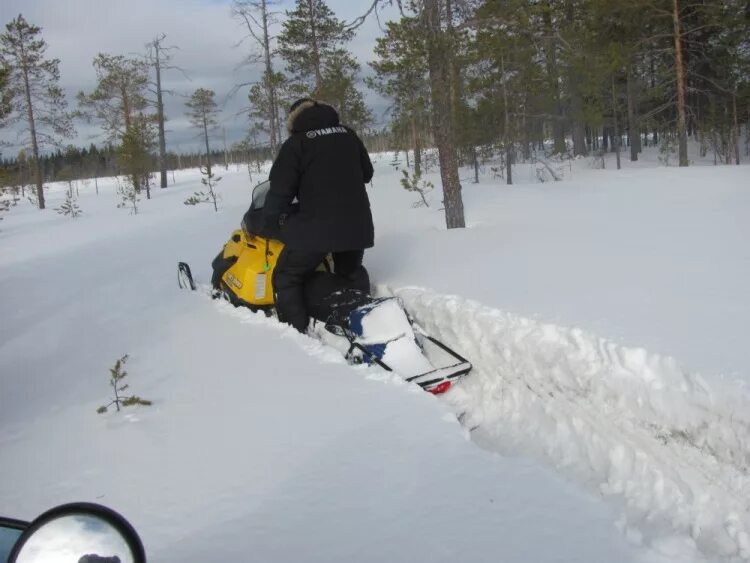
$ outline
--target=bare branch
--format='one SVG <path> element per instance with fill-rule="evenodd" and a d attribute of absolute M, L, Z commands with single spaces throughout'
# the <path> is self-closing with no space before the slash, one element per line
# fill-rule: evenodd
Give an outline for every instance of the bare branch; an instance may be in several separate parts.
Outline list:
<path fill-rule="evenodd" d="M 345 26 L 345 30 L 350 31 L 361 27 L 369 16 L 371 14 L 376 10 L 381 1 L 386 1 L 384 0 L 374 0 L 369 8 L 363 15 L 356 18 L 350 23 Z M 399 5 L 400 7 L 400 0 Z"/>

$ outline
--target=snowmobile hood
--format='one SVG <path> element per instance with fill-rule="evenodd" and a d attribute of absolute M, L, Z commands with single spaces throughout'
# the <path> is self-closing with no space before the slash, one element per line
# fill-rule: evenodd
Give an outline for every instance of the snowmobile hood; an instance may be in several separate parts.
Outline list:
<path fill-rule="evenodd" d="M 332 127 L 339 125 L 339 115 L 333 107 L 323 102 L 310 100 L 302 103 L 289 114 L 287 121 L 287 128 L 290 134 Z"/>

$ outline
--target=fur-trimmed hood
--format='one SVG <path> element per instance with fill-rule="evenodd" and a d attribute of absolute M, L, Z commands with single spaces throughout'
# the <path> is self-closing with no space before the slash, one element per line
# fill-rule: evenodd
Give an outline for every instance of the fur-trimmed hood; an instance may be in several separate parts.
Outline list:
<path fill-rule="evenodd" d="M 301 103 L 288 115 L 286 124 L 289 134 L 336 126 L 339 125 L 339 116 L 335 109 L 330 105 L 324 102 L 315 100 L 309 100 Z"/>

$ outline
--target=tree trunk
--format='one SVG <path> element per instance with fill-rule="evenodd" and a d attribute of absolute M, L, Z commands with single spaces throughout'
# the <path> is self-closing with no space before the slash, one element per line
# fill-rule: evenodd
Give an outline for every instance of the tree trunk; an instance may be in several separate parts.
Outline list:
<path fill-rule="evenodd" d="M 267 0 L 261 0 L 261 14 L 263 33 L 263 45 L 265 64 L 265 71 L 264 76 L 269 108 L 269 135 L 272 157 L 276 156 L 280 138 L 277 137 L 278 129 L 278 117 L 279 115 L 275 84 L 273 82 L 273 71 L 268 24 L 268 17 Z"/>
<path fill-rule="evenodd" d="M 510 133 L 510 127 L 508 101 L 507 88 L 504 63 L 504 57 L 501 55 L 501 70 L 503 77 L 502 87 L 503 91 L 504 117 L 505 122 L 504 127 L 504 137 L 503 142 L 506 153 L 506 163 L 507 173 L 506 177 L 508 185 L 512 184 L 512 165 L 510 157 L 512 144 L 512 139 Z"/>
<path fill-rule="evenodd" d="M 412 114 L 411 122 L 412 136 L 412 140 L 414 155 L 414 166 L 415 174 L 419 176 L 421 175 L 421 162 L 422 164 L 421 144 L 420 140 L 416 121 L 416 117 Z"/>
<path fill-rule="evenodd" d="M 37 201 L 39 209 L 42 210 L 46 207 L 44 198 L 42 177 L 41 164 L 39 157 L 39 150 L 33 109 L 28 74 L 28 66 L 23 42 L 20 43 L 21 51 L 24 81 L 24 91 L 26 99 L 27 111 L 27 115 L 32 144 L 32 148 L 33 164 L 35 177 Z"/>
<path fill-rule="evenodd" d="M 207 117 L 204 112 L 203 120 L 204 132 L 204 136 L 206 152 L 206 160 L 207 174 L 210 178 L 211 172 L 211 164 L 209 143 L 207 129 Z"/>
<path fill-rule="evenodd" d="M 627 75 L 627 87 L 628 123 L 628 137 L 630 145 L 630 161 L 638 161 L 638 156 L 641 151 L 641 145 L 639 119 L 637 113 L 637 97 L 635 85 L 635 81 L 632 75 L 632 68 L 629 65 Z"/>
<path fill-rule="evenodd" d="M 165 121 L 161 82 L 161 78 L 160 57 L 159 53 L 160 45 L 158 40 L 154 40 L 157 95 L 157 110 L 159 150 L 160 189 L 167 188 L 167 181 L 166 152 L 165 132 L 164 121 Z"/>
<path fill-rule="evenodd" d="M 225 170 L 228 170 L 229 164 L 229 155 L 226 142 L 226 130 L 223 126 L 222 130 L 223 148 L 223 157 Z"/>
<path fill-rule="evenodd" d="M 478 154 L 476 148 L 476 146 L 472 145 L 472 153 L 474 169 L 475 182 L 473 182 L 479 184 L 479 169 Z"/>
<path fill-rule="evenodd" d="M 438 150 L 447 228 L 465 228 L 465 221 L 456 149 L 454 142 L 450 102 L 450 69 L 445 51 L 446 46 L 440 23 L 440 8 L 437 0 L 424 0 L 423 16 L 427 33 L 427 42 L 429 74 L 432 97 L 433 133 Z"/>
<path fill-rule="evenodd" d="M 573 148 L 574 155 L 577 156 L 581 155 L 584 156 L 588 153 L 587 148 L 585 132 L 585 127 L 579 119 L 574 118 L 572 130 Z"/>
<path fill-rule="evenodd" d="M 682 38 L 680 26 L 679 0 L 673 0 L 673 19 L 675 54 L 675 63 L 677 87 L 678 136 L 679 154 L 679 167 L 688 167 L 687 144 L 685 84 L 685 74 L 683 61 Z"/>
<path fill-rule="evenodd" d="M 735 160 L 735 164 L 738 165 L 740 164 L 740 145 L 739 140 L 740 134 L 738 118 L 737 107 L 736 92 L 734 92 L 732 97 L 733 103 L 733 132 L 734 138 Z"/>
<path fill-rule="evenodd" d="M 611 81 L 612 95 L 613 127 L 614 128 L 612 142 L 613 148 L 616 153 L 617 170 L 621 169 L 620 148 L 620 134 L 617 113 L 615 82 L 614 74 Z"/>
<path fill-rule="evenodd" d="M 522 152 L 525 163 L 530 159 L 531 154 L 529 137 L 530 138 L 528 121 L 526 115 L 526 101 L 524 101 L 524 105 L 522 109 L 522 126 L 521 124 L 522 132 Z"/>
<path fill-rule="evenodd" d="M 452 0 L 445 0 L 446 14 L 446 29 L 448 43 L 448 47 L 445 52 L 449 69 L 450 85 L 450 105 L 452 114 L 451 117 L 453 125 L 454 141 L 461 149 L 465 145 L 464 124 L 461 118 L 464 93 L 463 88 L 463 82 L 460 68 L 455 59 L 454 53 L 457 47 L 455 33 L 453 25 L 453 13 Z M 459 159 L 463 158 L 459 152 Z"/>
<path fill-rule="evenodd" d="M 319 48 L 315 23 L 314 4 L 313 5 L 314 0 L 307 0 L 310 19 L 310 30 L 312 42 L 313 57 L 315 68 L 315 94 L 318 96 L 321 90 L 323 81 L 322 78 L 321 62 Z"/>
<path fill-rule="evenodd" d="M 545 52 L 545 59 L 548 83 L 553 96 L 555 116 L 552 121 L 553 137 L 553 153 L 558 154 L 564 153 L 566 149 L 565 142 L 565 134 L 563 120 L 563 112 L 560 94 L 559 77 L 554 40 L 552 38 L 556 36 L 553 28 L 551 15 L 552 7 L 550 0 L 545 0 L 542 16 L 546 39 Z"/>
<path fill-rule="evenodd" d="M 505 155 L 506 165 L 506 169 L 507 173 L 506 175 L 507 185 L 513 185 L 512 172 L 512 157 L 513 155 L 512 150 L 512 146 L 508 145 L 510 146 L 506 146 Z"/>
<path fill-rule="evenodd" d="M 579 77 L 574 73 L 572 73 L 571 80 L 571 90 L 570 94 L 572 119 L 572 132 L 573 150 L 574 156 L 587 155 L 586 134 L 585 127 L 583 121 L 583 99 L 578 87 Z"/>

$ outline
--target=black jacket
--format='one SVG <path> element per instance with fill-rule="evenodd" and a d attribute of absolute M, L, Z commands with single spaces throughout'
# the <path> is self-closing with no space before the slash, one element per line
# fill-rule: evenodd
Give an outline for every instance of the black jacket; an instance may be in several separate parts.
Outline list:
<path fill-rule="evenodd" d="M 339 116 L 332 107 L 320 102 L 307 101 L 303 103 L 291 113 L 287 124 L 291 135 L 283 144 L 270 172 L 271 186 L 264 205 L 265 224 L 269 227 L 281 223 L 281 240 L 291 249 L 321 252 L 335 252 L 368 248 L 374 245 L 374 231 L 369 201 L 364 185 L 372 179 L 373 169 L 367 150 L 353 130 L 339 124 Z M 299 202 L 299 211 L 287 217 L 283 215 L 296 196 Z"/>

